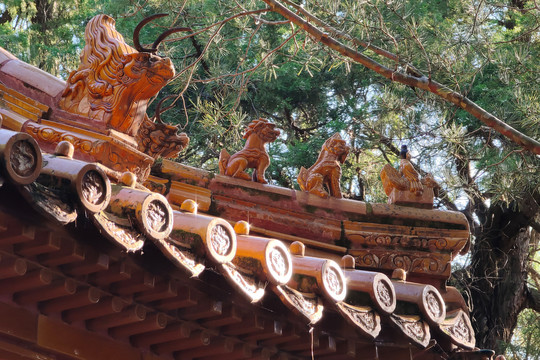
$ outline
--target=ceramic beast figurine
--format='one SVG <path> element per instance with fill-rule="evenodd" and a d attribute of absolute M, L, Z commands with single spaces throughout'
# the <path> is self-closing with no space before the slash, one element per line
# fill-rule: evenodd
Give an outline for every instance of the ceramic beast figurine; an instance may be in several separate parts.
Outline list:
<path fill-rule="evenodd" d="M 324 198 L 331 196 L 333 197 L 342 198 L 342 194 L 340 189 L 341 165 L 345 161 L 350 149 L 338 133 L 337 133 L 325 141 L 323 145 L 317 161 L 309 169 L 301 168 L 297 179 L 300 187 L 303 190 Z"/>
<path fill-rule="evenodd" d="M 265 172 L 270 163 L 270 159 L 265 148 L 265 144 L 275 141 L 280 134 L 279 130 L 275 129 L 275 124 L 268 122 L 268 120 L 260 118 L 251 122 L 246 130 L 243 138 L 247 140 L 243 149 L 231 156 L 226 149 L 222 149 L 219 158 L 219 166 L 220 174 L 242 179 L 247 180 L 251 180 L 264 184 L 268 183 L 265 179 Z M 244 171 L 249 168 L 254 169 L 251 177 Z"/>

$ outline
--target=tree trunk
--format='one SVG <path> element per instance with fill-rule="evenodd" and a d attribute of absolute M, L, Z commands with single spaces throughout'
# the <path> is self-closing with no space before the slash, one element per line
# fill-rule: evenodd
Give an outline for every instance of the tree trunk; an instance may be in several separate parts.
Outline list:
<path fill-rule="evenodd" d="M 475 323 L 477 346 L 481 348 L 493 349 L 500 353 L 504 353 L 506 346 L 510 341 L 520 312 L 524 309 L 527 301 L 526 289 L 526 272 L 529 240 L 526 231 L 522 231 L 509 241 L 515 244 L 509 253 L 504 253 L 497 249 L 491 249 L 486 240 L 480 240 L 483 244 L 476 246 L 473 255 L 472 277 L 470 287 L 473 307 L 472 316 Z"/>
<path fill-rule="evenodd" d="M 472 249 L 472 258 L 467 281 L 467 291 L 471 297 L 473 325 L 476 331 L 476 347 L 492 349 L 502 354 L 511 340 L 519 313 L 529 305 L 529 295 L 527 287 L 527 272 L 529 257 L 531 237 L 530 221 L 538 211 L 538 204 L 533 197 L 529 195 L 518 204 L 493 204 L 488 208 L 476 212 L 481 224 L 474 227 L 475 240 Z"/>

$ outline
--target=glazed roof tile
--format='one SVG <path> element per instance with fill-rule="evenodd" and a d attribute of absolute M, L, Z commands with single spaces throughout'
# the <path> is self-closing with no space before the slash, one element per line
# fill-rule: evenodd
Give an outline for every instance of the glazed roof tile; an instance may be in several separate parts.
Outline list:
<path fill-rule="evenodd" d="M 0 192 L 17 190 L 28 203 L 45 218 L 64 229 L 60 235 L 44 228 L 25 225 L 21 217 L 9 215 L 3 202 L 0 235 L 2 252 L 0 289 L 5 293 L 12 293 L 15 305 L 37 305 L 38 313 L 61 318 L 64 322 L 113 339 L 128 339 L 136 347 L 148 349 L 159 355 L 174 354 L 178 359 L 187 356 L 203 357 L 221 353 L 237 354 L 238 358 L 250 358 L 247 354 L 280 352 L 301 358 L 308 356 L 312 345 L 306 326 L 318 328 L 312 342 L 316 354 L 349 356 L 350 343 L 369 344 L 375 339 L 380 347 L 398 334 L 402 343 L 416 344 L 418 351 L 429 344 L 430 339 L 446 339 L 457 347 L 473 348 L 474 340 L 471 324 L 459 294 L 452 290 L 446 292 L 447 305 L 436 288 L 427 284 L 390 280 L 382 272 L 353 269 L 350 257 L 343 260 L 344 270 L 332 259 L 305 255 L 305 245 L 295 242 L 288 248 L 283 241 L 256 235 L 237 235 L 228 221 L 212 215 L 171 210 L 166 198 L 151 191 L 119 184 L 107 185 L 109 180 L 98 166 L 64 156 L 42 154 L 32 160 L 45 162 L 31 183 L 7 176 L 13 156 L 3 157 L 1 172 L 9 181 Z M 1 149 L 12 139 L 21 139 L 20 133 L 0 129 Z M 95 236 L 108 238 L 115 246 L 100 246 Z M 51 216 L 51 204 L 65 212 L 65 216 Z M 81 232 L 88 232 L 90 226 L 92 243 Z M 226 293 L 215 292 L 217 286 Z M 223 279 L 231 285 L 224 288 Z"/>
<path fill-rule="evenodd" d="M 340 199 L 322 199 L 307 193 L 225 177 L 165 160 L 148 176 L 153 159 L 135 148 L 134 138 L 95 125 L 91 120 L 58 109 L 53 99 L 66 84 L 21 62 L 1 48 L 0 55 L 0 126 L 0 240 L 0 315 L 0 341 L 18 349 L 12 340 L 53 356 L 60 355 L 70 359 L 100 358 L 100 348 L 112 348 L 118 358 L 140 359 L 229 358 L 286 358 L 353 359 L 359 356 L 384 357 L 399 349 L 421 358 L 474 348 L 474 335 L 465 302 L 458 291 L 443 284 L 450 274 L 450 261 L 468 245 L 469 237 L 468 223 L 462 214 Z M 388 279 L 394 269 L 407 269 L 409 280 Z M 235 231 L 233 225 L 249 220 L 251 231 Z M 146 182 L 142 185 L 124 171 L 132 170 Z M 74 143 L 55 147 L 62 139 Z M 26 329 L 15 324 L 18 319 L 26 324 Z M 37 74 L 29 79 L 20 74 Z"/>

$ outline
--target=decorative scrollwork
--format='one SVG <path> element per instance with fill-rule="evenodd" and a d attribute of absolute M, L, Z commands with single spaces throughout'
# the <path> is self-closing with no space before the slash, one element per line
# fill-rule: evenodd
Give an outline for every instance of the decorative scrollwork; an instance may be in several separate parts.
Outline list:
<path fill-rule="evenodd" d="M 403 322 L 403 325 L 409 335 L 414 337 L 420 341 L 426 337 L 425 332 L 421 322 L 416 321 L 414 322 Z"/>
<path fill-rule="evenodd" d="M 85 199 L 90 203 L 96 205 L 102 203 L 106 194 L 106 186 L 102 177 L 95 171 L 89 171 L 83 176 L 82 185 L 82 193 Z"/>
<path fill-rule="evenodd" d="M 270 260 L 269 265 L 272 271 L 274 271 L 278 276 L 280 278 L 284 277 L 288 273 L 289 262 L 287 261 L 287 257 L 283 254 L 282 249 L 277 247 L 275 247 L 270 250 L 269 256 Z"/>
<path fill-rule="evenodd" d="M 400 330 L 408 337 L 412 340 L 419 344 L 423 346 L 427 345 L 430 339 L 431 335 L 429 330 L 429 326 L 417 317 L 415 316 L 402 316 L 394 314 L 390 316 L 393 324 L 397 325 Z"/>
<path fill-rule="evenodd" d="M 291 299 L 296 306 L 300 308 L 304 311 L 309 314 L 311 314 L 315 313 L 317 305 L 317 302 L 313 299 L 306 298 L 301 296 L 296 296 L 297 294 L 290 293 L 291 297 Z"/>
<path fill-rule="evenodd" d="M 433 291 L 427 291 L 426 296 L 427 310 L 432 314 L 433 318 L 440 318 L 443 312 L 442 307 L 444 305 L 440 303 L 439 298 Z"/>
<path fill-rule="evenodd" d="M 472 338 L 471 330 L 469 328 L 463 319 L 463 317 L 461 317 L 455 325 L 448 330 L 453 334 L 453 335 L 462 340 L 470 342 Z"/>
<path fill-rule="evenodd" d="M 389 256 L 389 259 L 393 265 L 393 267 L 403 269 L 411 269 L 412 260 L 411 257 L 401 255 L 393 254 Z"/>
<path fill-rule="evenodd" d="M 264 288 L 254 277 L 241 273 L 234 265 L 229 263 L 224 263 L 221 267 L 224 271 L 228 280 L 239 290 L 250 299 L 251 302 L 255 302 L 260 300 L 264 295 Z"/>
<path fill-rule="evenodd" d="M 145 239 L 143 235 L 136 231 L 129 222 L 125 223 L 116 217 L 103 211 L 104 212 L 97 213 L 93 215 L 95 222 L 107 237 L 124 248 L 128 251 L 136 251 L 141 249 L 144 244 Z"/>
<path fill-rule="evenodd" d="M 177 245 L 169 241 L 165 240 L 154 240 L 154 242 L 157 246 L 165 255 L 168 258 L 178 267 L 182 269 L 187 271 L 191 276 L 197 276 L 206 268 L 199 258 L 188 249 Z"/>
<path fill-rule="evenodd" d="M 371 253 L 368 253 L 363 256 L 358 258 L 356 261 L 358 264 L 362 264 L 364 266 L 375 267 L 379 267 L 380 261 L 380 260 L 376 255 Z"/>
<path fill-rule="evenodd" d="M 12 150 L 9 161 L 14 172 L 21 177 L 27 177 L 31 175 L 34 171 L 36 166 L 36 161 L 37 155 L 35 151 L 34 147 L 32 147 L 28 141 L 23 140 L 19 140 L 13 144 Z"/>
<path fill-rule="evenodd" d="M 216 225 L 216 226 L 212 228 L 210 239 L 211 245 L 215 251 L 218 255 L 225 256 L 229 253 L 231 245 L 231 238 L 228 231 L 224 226 L 220 225 Z"/>
<path fill-rule="evenodd" d="M 28 199 L 30 204 L 46 217 L 52 218 L 64 225 L 71 222 L 75 221 L 77 217 L 77 213 L 75 205 L 69 198 L 66 193 L 53 188 L 50 188 L 37 182 L 34 182 L 23 187 L 23 195 Z"/>
<path fill-rule="evenodd" d="M 378 281 L 376 290 L 377 298 L 387 307 L 391 307 L 393 303 L 392 292 L 389 286 L 389 284 L 384 281 Z"/>
<path fill-rule="evenodd" d="M 475 337 L 470 320 L 467 314 L 463 310 L 459 309 L 448 313 L 448 317 L 440 327 L 443 333 L 448 335 L 452 342 L 460 346 L 462 346 L 473 349 L 475 345 Z"/>
<path fill-rule="evenodd" d="M 366 328 L 371 330 L 375 329 L 376 325 L 376 320 L 375 316 L 373 312 L 355 312 L 354 314 L 355 318 L 357 321 L 362 323 Z"/>
<path fill-rule="evenodd" d="M 313 294 L 306 294 L 295 290 L 287 286 L 275 286 L 273 289 L 287 306 L 292 309 L 295 310 L 307 318 L 313 324 L 319 321 L 322 317 L 323 307 L 321 303 L 321 299 Z"/>
<path fill-rule="evenodd" d="M 149 175 L 153 159 L 141 153 L 122 144 L 118 144 L 112 141 L 89 139 L 77 134 L 47 125 L 31 122 L 27 122 L 23 128 L 24 131 L 32 136 L 41 144 L 45 150 L 50 149 L 51 152 L 57 144 L 62 141 L 69 141 L 74 147 L 75 153 L 74 157 L 82 160 L 96 162 L 100 163 L 116 171 L 123 172 L 128 171 L 134 173 L 140 181 L 144 181 Z"/>
<path fill-rule="evenodd" d="M 451 257 L 446 254 L 440 254 L 413 252 L 398 252 L 387 250 L 355 250 L 350 252 L 355 258 L 357 266 L 362 267 L 368 267 L 393 270 L 399 268 L 411 273 L 420 273 L 436 275 L 449 275 Z"/>
<path fill-rule="evenodd" d="M 380 322 L 380 317 L 373 309 L 364 307 L 358 307 L 345 303 L 338 303 L 337 307 L 340 311 L 346 318 L 364 334 L 374 338 L 378 335 L 381 329 Z"/>
<path fill-rule="evenodd" d="M 450 241 L 444 238 L 429 238 L 414 236 L 397 236 L 391 235 L 371 234 L 371 235 L 352 233 L 347 233 L 348 238 L 356 244 L 367 247 L 386 247 L 394 249 L 397 248 L 427 250 L 434 252 L 441 251 L 459 251 L 464 246 L 466 239 L 459 241 Z"/>
<path fill-rule="evenodd" d="M 24 130 L 39 141 L 55 146 L 62 141 L 69 141 L 74 147 L 75 151 L 79 151 L 84 154 L 91 155 L 99 153 L 103 151 L 106 144 L 106 142 L 102 140 L 92 140 L 80 137 L 73 133 L 54 128 L 54 127 L 31 122 L 25 124 Z"/>
<path fill-rule="evenodd" d="M 169 223 L 168 212 L 166 208 L 162 202 L 157 200 L 154 200 L 149 203 L 147 215 L 148 217 L 148 223 L 153 230 L 157 232 L 161 232 L 165 230 Z"/>

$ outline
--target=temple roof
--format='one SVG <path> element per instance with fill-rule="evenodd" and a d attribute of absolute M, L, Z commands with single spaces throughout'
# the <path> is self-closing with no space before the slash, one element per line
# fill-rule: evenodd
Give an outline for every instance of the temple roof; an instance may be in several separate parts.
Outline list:
<path fill-rule="evenodd" d="M 212 359 L 226 355 L 228 359 L 299 359 L 315 357 L 319 359 L 387 358 L 398 356 L 434 359 L 474 350 L 474 335 L 465 301 L 456 289 L 446 285 L 453 258 L 468 247 L 469 235 L 468 222 L 460 213 L 387 204 L 374 204 L 337 198 L 323 199 L 309 193 L 214 174 L 166 160 L 158 162 L 138 149 L 135 139 L 119 132 L 92 127 L 94 119 L 76 116 L 56 107 L 62 81 L 49 79 L 50 75 L 38 71 L 36 77 L 19 75 L 18 67 L 25 74 L 35 71 L 3 50 L 0 55 L 0 319 L 0 346 L 5 352 L 36 354 L 61 359 L 121 358 L 126 359 Z"/>
<path fill-rule="evenodd" d="M 317 358 L 354 357 L 360 352 L 377 350 L 380 355 L 399 347 L 410 347 L 413 354 L 436 342 L 438 350 L 449 352 L 458 348 L 467 349 L 474 347 L 474 337 L 466 306 L 457 290 L 403 280 L 399 271 L 392 280 L 382 272 L 355 269 L 355 258 L 347 254 L 337 263 L 335 250 L 324 257 L 324 242 L 311 257 L 302 242 L 264 237 L 250 233 L 237 222 L 191 210 L 173 210 L 165 197 L 131 183 L 112 183 L 98 165 L 70 158 L 60 147 L 55 155 L 41 154 L 36 142 L 27 134 L 0 129 L 0 145 L 3 149 L 1 201 L 2 211 L 0 233 L 2 278 L 0 288 L 12 298 L 2 303 L 7 312 L 24 310 L 31 319 L 37 319 L 37 339 L 20 339 L 33 342 L 35 346 L 76 355 L 55 342 L 60 339 L 39 336 L 44 328 L 73 333 L 88 331 L 104 342 L 119 342 L 141 352 L 178 358 L 205 358 L 214 354 L 233 352 L 240 358 L 280 356 L 295 358 L 309 357 L 312 345 Z M 13 168 L 20 177 L 11 176 Z"/>

